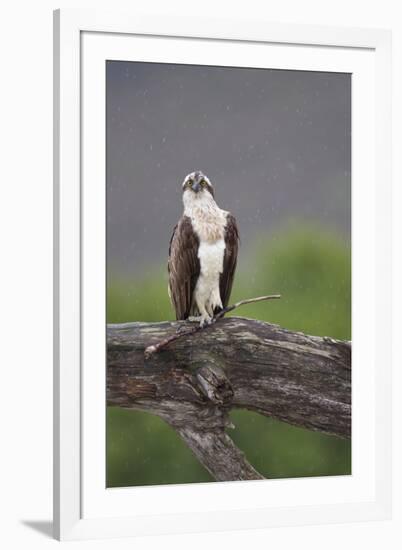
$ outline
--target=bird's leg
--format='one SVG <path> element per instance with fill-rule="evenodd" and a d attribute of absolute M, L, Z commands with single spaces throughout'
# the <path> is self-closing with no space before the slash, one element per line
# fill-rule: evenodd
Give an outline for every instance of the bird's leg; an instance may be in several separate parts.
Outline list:
<path fill-rule="evenodd" d="M 212 293 L 207 305 L 208 312 L 210 313 L 211 317 L 214 317 L 214 311 L 216 310 L 223 309 L 223 307 L 220 295 L 219 288 L 216 288 Z"/>
<path fill-rule="evenodd" d="M 211 324 L 212 320 L 212 316 L 210 315 L 209 314 L 203 302 L 204 301 L 198 300 L 196 298 L 197 306 L 197 307 L 200 313 L 199 321 L 200 323 L 200 327 L 202 327 L 206 324 Z"/>
<path fill-rule="evenodd" d="M 208 314 L 212 319 L 213 316 L 213 308 L 212 304 L 210 300 L 208 300 L 206 304 L 205 308 Z"/>
<path fill-rule="evenodd" d="M 212 317 L 206 312 L 203 315 L 202 313 L 200 323 L 200 327 L 204 327 L 206 325 L 210 325 L 213 321 Z"/>

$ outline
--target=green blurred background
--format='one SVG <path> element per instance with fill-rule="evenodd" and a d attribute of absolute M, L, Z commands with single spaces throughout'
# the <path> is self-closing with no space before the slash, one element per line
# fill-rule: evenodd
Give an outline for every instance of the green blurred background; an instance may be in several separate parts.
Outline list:
<path fill-rule="evenodd" d="M 243 307 L 236 314 L 280 324 L 287 328 L 312 334 L 345 339 L 351 339 L 351 264 L 350 247 L 336 234 L 326 232 L 323 228 L 295 224 L 270 238 L 261 238 L 247 263 L 253 266 L 252 273 L 242 270 L 235 282 L 231 302 L 244 298 L 269 293 L 282 293 L 282 299 L 277 302 L 264 302 Z M 107 487 L 211 481 L 211 477 L 198 462 L 174 430 L 158 418 L 146 413 L 122 410 L 110 407 L 107 412 Z M 246 411 L 235 410 L 230 414 L 236 429 L 230 430 L 230 435 L 252 464 L 266 477 L 273 478 L 332 475 L 343 475 L 351 473 L 351 447 L 349 441 L 298 428 Z M 160 321 L 172 318 L 172 311 L 166 291 L 167 279 L 165 264 L 148 271 L 142 278 L 116 281 L 108 287 L 107 298 L 108 323 L 118 323 L 138 319 L 145 321 Z"/>

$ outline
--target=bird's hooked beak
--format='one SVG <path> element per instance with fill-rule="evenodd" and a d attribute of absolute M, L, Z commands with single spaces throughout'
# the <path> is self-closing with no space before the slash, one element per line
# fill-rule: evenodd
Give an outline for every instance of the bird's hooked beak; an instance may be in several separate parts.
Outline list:
<path fill-rule="evenodd" d="M 191 189 L 196 193 L 197 193 L 201 190 L 201 186 L 198 181 L 194 181 L 192 184 Z"/>

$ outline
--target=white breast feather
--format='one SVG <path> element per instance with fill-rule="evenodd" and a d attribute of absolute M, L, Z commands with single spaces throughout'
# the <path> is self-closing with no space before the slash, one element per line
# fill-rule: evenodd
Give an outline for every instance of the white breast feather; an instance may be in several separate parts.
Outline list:
<path fill-rule="evenodd" d="M 214 309 L 218 307 L 222 308 L 222 304 L 219 287 L 220 275 L 223 270 L 223 263 L 225 248 L 225 243 L 223 239 L 219 239 L 214 243 L 205 242 L 200 242 L 198 253 L 198 257 L 200 261 L 200 275 L 197 282 L 195 290 L 195 300 L 201 315 L 206 311 L 209 316 L 213 316 Z"/>
<path fill-rule="evenodd" d="M 185 208 L 184 214 L 190 217 L 199 241 L 198 257 L 200 261 L 200 274 L 195 289 L 193 301 L 203 320 L 213 317 L 214 309 L 218 307 L 222 308 L 219 285 L 220 275 L 223 271 L 223 265 L 225 250 L 225 243 L 224 238 L 228 211 L 220 210 L 213 198 L 208 192 L 195 198 L 193 193 L 186 191 L 183 196 Z"/>

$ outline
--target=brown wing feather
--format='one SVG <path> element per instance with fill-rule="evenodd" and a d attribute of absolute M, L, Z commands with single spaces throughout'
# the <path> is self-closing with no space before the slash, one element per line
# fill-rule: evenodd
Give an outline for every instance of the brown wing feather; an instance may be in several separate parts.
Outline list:
<path fill-rule="evenodd" d="M 169 249 L 168 269 L 169 275 L 169 292 L 172 304 L 175 310 L 177 320 L 182 320 L 189 317 L 191 310 L 193 294 L 200 271 L 200 265 L 198 257 L 199 240 L 193 229 L 191 221 L 189 217 L 183 216 L 174 229 L 171 239 Z"/>
<path fill-rule="evenodd" d="M 223 271 L 220 277 L 220 296 L 222 301 L 223 307 L 226 307 L 228 304 L 232 288 L 237 261 L 239 242 L 239 233 L 235 217 L 229 213 L 227 217 L 227 221 L 225 231 L 225 252 L 223 266 Z"/>

